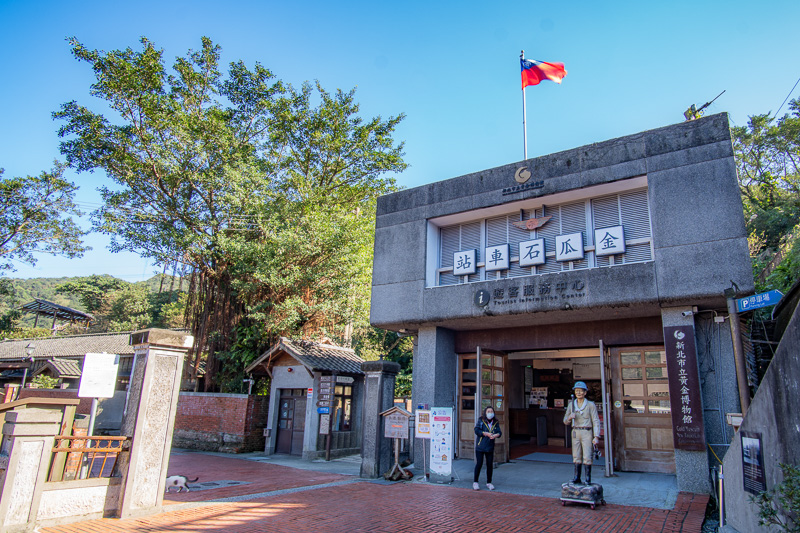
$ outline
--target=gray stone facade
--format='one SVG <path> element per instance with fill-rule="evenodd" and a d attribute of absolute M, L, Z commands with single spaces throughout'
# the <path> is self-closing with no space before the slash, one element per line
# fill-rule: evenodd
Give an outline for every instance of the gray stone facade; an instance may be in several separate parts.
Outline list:
<path fill-rule="evenodd" d="M 728 324 L 711 321 L 715 313 L 727 314 L 724 292 L 734 281 L 742 295 L 752 294 L 754 287 L 727 115 L 721 114 L 498 167 L 384 196 L 378 200 L 372 291 L 371 323 L 377 327 L 415 333 L 413 403 L 456 408 L 456 349 L 460 337 L 470 332 L 512 331 L 519 342 L 531 328 L 575 323 L 576 329 L 602 323 L 605 329 L 616 322 L 622 330 L 626 321 L 651 317 L 661 319 L 663 328 L 681 322 L 695 325 L 708 442 L 723 454 L 731 438 L 720 413 L 739 411 L 737 392 L 728 385 L 735 373 Z M 552 205 L 572 199 L 589 199 L 627 189 L 646 188 L 650 219 L 651 261 L 438 286 L 436 280 L 440 227 L 466 220 L 510 214 L 544 204 Z M 555 285 L 564 280 L 583 289 L 571 299 L 512 299 L 501 305 L 474 305 L 477 291 L 509 291 L 530 279 Z M 675 453 L 680 490 L 707 491 L 708 458 L 704 452 Z M 523 166 L 530 170 L 532 186 L 520 187 L 514 175 Z M 551 349 L 532 336 L 527 350 Z M 572 348 L 596 347 L 600 338 Z M 491 348 L 508 349 L 497 338 Z M 699 313 L 686 317 L 681 314 L 696 307 Z M 635 344 L 632 336 L 619 344 Z M 664 342 L 650 333 L 650 342 Z"/>

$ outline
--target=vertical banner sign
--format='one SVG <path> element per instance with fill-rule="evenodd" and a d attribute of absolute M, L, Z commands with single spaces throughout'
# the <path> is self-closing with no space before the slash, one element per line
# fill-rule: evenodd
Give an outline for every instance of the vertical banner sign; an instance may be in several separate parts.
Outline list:
<path fill-rule="evenodd" d="M 757 494 L 767 489 L 765 480 L 763 455 L 762 450 L 761 433 L 740 432 L 741 438 L 743 469 L 743 478 L 744 490 L 753 494 Z"/>
<path fill-rule="evenodd" d="M 664 332 L 674 443 L 676 449 L 695 451 L 702 451 L 706 449 L 701 391 L 695 345 L 693 325 L 664 328 Z"/>
<path fill-rule="evenodd" d="M 431 411 L 418 409 L 415 413 L 416 419 L 415 423 L 416 433 L 416 438 L 427 439 L 431 439 Z"/>
<path fill-rule="evenodd" d="M 434 408 L 430 409 L 432 426 L 431 433 L 430 466 L 431 473 L 433 473 L 445 476 L 450 476 L 452 471 L 453 445 L 453 408 Z"/>

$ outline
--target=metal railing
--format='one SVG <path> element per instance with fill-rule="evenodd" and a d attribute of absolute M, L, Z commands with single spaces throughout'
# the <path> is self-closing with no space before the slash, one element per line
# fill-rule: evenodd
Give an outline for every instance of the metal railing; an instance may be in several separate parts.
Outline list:
<path fill-rule="evenodd" d="M 124 453 L 129 453 L 130 437 L 124 436 L 77 436 L 57 435 L 55 439 L 55 444 L 52 450 L 53 456 L 48 481 L 67 481 L 81 479 L 115 477 L 115 467 L 120 456 Z"/>

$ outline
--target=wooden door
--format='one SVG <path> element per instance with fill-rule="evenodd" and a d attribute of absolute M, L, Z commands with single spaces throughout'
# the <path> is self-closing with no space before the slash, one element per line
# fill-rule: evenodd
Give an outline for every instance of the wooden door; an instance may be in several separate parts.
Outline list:
<path fill-rule="evenodd" d="M 615 348 L 611 350 L 612 396 L 614 404 L 614 447 L 619 470 L 628 471 L 675 473 L 675 464 L 666 358 L 663 346 L 651 347 Z"/>
<path fill-rule="evenodd" d="M 459 355 L 459 381 L 458 385 L 459 397 L 458 408 L 459 434 L 458 452 L 460 457 L 473 459 L 475 439 L 474 428 L 477 419 L 487 406 L 492 406 L 502 431 L 502 436 L 496 440 L 494 458 L 496 462 L 508 462 L 509 411 L 506 396 L 506 370 L 507 357 L 501 352 L 481 350 L 480 362 L 476 353 Z"/>
<path fill-rule="evenodd" d="M 475 441 L 474 428 L 477 415 L 475 413 L 478 386 L 477 355 L 473 354 L 460 354 L 458 358 L 458 412 L 457 419 L 459 424 L 457 453 L 460 458 L 474 458 L 474 447 Z"/>
<path fill-rule="evenodd" d="M 281 390 L 282 395 L 280 399 L 278 424 L 276 440 L 276 453 L 281 453 L 302 456 L 305 419 L 306 398 L 301 396 L 295 391 L 304 392 L 304 389 Z"/>

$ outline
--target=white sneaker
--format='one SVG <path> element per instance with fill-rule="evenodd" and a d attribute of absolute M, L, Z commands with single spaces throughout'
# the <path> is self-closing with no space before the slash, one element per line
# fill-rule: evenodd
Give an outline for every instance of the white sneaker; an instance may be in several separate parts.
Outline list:
<path fill-rule="evenodd" d="M 487 483 L 486 488 L 491 491 L 495 490 L 495 488 L 493 484 L 489 483 Z"/>
<path fill-rule="evenodd" d="M 474 482 L 473 485 L 473 490 L 480 490 L 479 485 L 477 482 Z"/>

